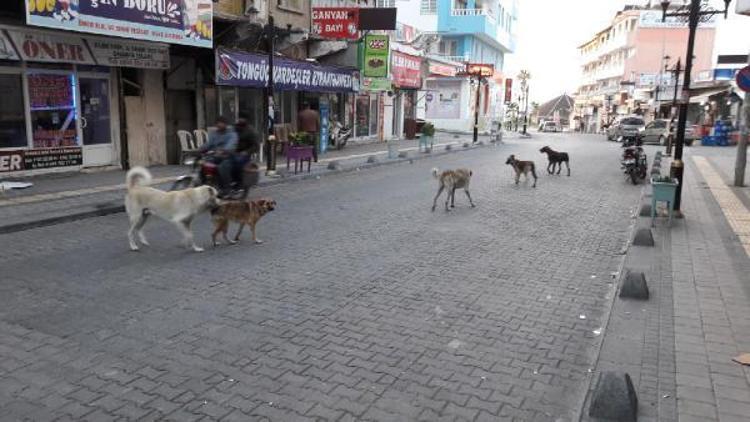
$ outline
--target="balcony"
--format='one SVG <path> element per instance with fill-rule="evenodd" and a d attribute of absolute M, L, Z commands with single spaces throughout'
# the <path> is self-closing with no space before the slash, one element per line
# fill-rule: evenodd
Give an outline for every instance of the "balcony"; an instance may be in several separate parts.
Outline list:
<path fill-rule="evenodd" d="M 484 9 L 478 8 L 448 8 L 442 9 L 438 8 L 438 31 L 450 34 L 462 34 L 483 35 L 497 42 L 497 30 L 498 25 L 496 19 Z"/>

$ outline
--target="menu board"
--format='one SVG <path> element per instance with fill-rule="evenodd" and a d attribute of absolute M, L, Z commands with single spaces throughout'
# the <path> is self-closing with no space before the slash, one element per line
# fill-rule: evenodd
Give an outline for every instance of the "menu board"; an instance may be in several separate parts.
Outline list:
<path fill-rule="evenodd" d="M 29 97 L 32 110 L 42 108 L 70 108 L 74 106 L 73 86 L 70 75 L 46 74 L 29 74 L 28 79 Z"/>

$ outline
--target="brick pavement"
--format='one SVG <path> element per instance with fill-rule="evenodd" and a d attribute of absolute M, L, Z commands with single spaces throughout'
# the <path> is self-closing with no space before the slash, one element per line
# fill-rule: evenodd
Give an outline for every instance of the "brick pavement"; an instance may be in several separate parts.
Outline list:
<path fill-rule="evenodd" d="M 630 247 L 624 267 L 645 272 L 651 293 L 650 301 L 642 302 L 616 299 L 605 333 L 604 344 L 596 370 L 621 370 L 631 374 L 639 396 L 639 420 L 670 421 L 733 421 L 746 420 L 750 405 L 750 370 L 730 360 L 742 352 L 750 352 L 750 270 L 750 259 L 743 242 L 748 215 L 746 188 L 729 188 L 733 163 L 729 159 L 733 149 L 697 148 L 686 149 L 686 168 L 682 208 L 687 218 L 675 221 L 671 229 L 660 221 L 654 230 L 655 248 Z M 638 227 L 649 227 L 649 218 L 638 218 Z M 661 168 L 669 169 L 667 161 Z"/>
<path fill-rule="evenodd" d="M 0 284 L 0 415 L 35 420 L 514 420 L 566 421 L 578 418 L 601 338 L 592 334 L 610 308 L 608 276 L 621 265 L 620 250 L 629 233 L 629 212 L 639 193 L 613 170 L 619 148 L 592 138 L 553 134 L 531 140 L 327 178 L 259 189 L 257 195 L 273 195 L 280 207 L 260 225 L 261 247 L 245 243 L 193 255 L 176 246 L 177 236 L 165 223 L 146 227 L 153 246 L 141 253 L 129 253 L 124 235 L 127 224 L 122 215 L 97 218 L 1 236 L 0 262 L 4 276 Z M 542 175 L 538 187 L 514 186 L 504 158 L 511 153 L 542 162 L 538 149 L 545 142 L 572 153 L 572 178 Z M 454 213 L 428 212 L 436 185 L 428 174 L 431 167 L 470 166 L 476 174 L 471 186 L 477 209 L 469 209 L 460 195 Z M 206 217 L 197 222 L 197 237 L 205 242 L 209 228 Z"/>

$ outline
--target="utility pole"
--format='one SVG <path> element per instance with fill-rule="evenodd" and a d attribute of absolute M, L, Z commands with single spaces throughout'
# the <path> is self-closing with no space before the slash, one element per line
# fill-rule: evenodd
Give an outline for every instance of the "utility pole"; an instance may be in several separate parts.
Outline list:
<path fill-rule="evenodd" d="M 273 131 L 274 115 L 274 80 L 273 80 L 275 40 L 276 35 L 274 19 L 269 12 L 268 22 L 264 31 L 268 39 L 268 72 L 267 95 L 267 109 L 268 115 L 266 121 L 268 140 L 267 169 L 267 173 L 271 174 L 275 173 L 276 168 L 276 142 L 275 135 Z"/>
<path fill-rule="evenodd" d="M 473 138 L 473 143 L 477 143 L 478 139 L 478 129 L 479 117 L 480 99 L 480 95 L 481 83 L 482 77 L 477 75 L 476 80 L 477 87 L 476 92 L 476 97 L 474 115 Z"/>
<path fill-rule="evenodd" d="M 734 186 L 740 187 L 744 186 L 744 182 L 747 159 L 747 154 L 748 138 L 750 135 L 750 92 L 746 92 L 744 97 L 743 106 L 742 121 L 740 137 L 738 143 L 735 170 Z M 748 63 L 750 66 L 750 54 L 748 57 Z"/>
<path fill-rule="evenodd" d="M 675 198 L 674 208 L 679 218 L 681 214 L 681 197 L 683 185 L 684 163 L 682 159 L 686 125 L 687 125 L 688 104 L 690 93 L 691 76 L 696 34 L 699 23 L 705 17 L 709 18 L 720 13 L 727 17 L 730 0 L 724 0 L 725 7 L 722 12 L 709 7 L 705 10 L 700 10 L 704 5 L 702 0 L 691 0 L 689 5 L 685 6 L 674 13 L 668 13 L 670 1 L 661 1 L 663 12 L 663 22 L 668 17 L 687 17 L 689 31 L 683 87 L 683 97 L 679 107 L 679 116 L 676 137 L 675 153 L 670 170 L 670 175 L 678 180 Z M 689 7 L 688 11 L 684 12 L 684 7 Z"/>
<path fill-rule="evenodd" d="M 677 64 L 673 70 L 675 83 L 674 90 L 672 105 L 673 110 L 671 114 L 672 119 L 670 119 L 670 130 L 673 130 L 671 126 L 677 106 L 677 101 L 679 81 L 680 75 L 682 70 L 681 67 L 681 58 L 678 58 Z M 672 154 L 672 150 L 673 140 L 674 136 L 668 136 L 668 139 L 666 153 L 670 157 Z"/>

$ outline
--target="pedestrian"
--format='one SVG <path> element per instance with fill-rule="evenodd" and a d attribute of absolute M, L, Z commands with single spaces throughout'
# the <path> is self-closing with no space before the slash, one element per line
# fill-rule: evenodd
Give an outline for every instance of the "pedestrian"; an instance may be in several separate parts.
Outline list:
<path fill-rule="evenodd" d="M 317 111 L 313 110 L 308 102 L 303 102 L 303 109 L 298 114 L 298 130 L 306 133 L 313 146 L 313 153 L 314 161 L 318 163 L 318 147 L 320 127 L 320 117 Z"/>
<path fill-rule="evenodd" d="M 226 194 L 231 187 L 232 173 L 234 166 L 234 155 L 236 151 L 238 139 L 235 130 L 229 126 L 226 118 L 219 116 L 216 120 L 214 129 L 209 132 L 208 141 L 198 149 L 203 154 L 210 152 L 213 154 L 206 158 L 218 166 L 218 187 L 222 194 Z"/>

